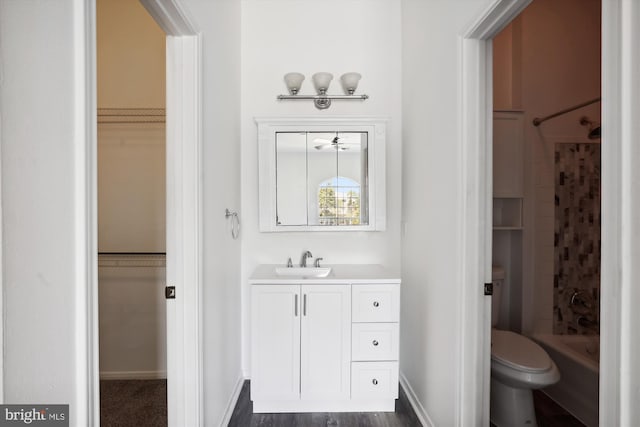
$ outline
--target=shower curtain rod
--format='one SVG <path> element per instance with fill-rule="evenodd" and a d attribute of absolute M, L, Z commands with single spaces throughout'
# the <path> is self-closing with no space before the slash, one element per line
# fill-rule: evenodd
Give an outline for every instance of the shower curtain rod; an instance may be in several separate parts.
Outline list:
<path fill-rule="evenodd" d="M 578 109 L 600 101 L 602 97 L 599 97 L 594 99 L 560 111 L 542 118 L 533 118 L 533 125 L 537 127 L 538 126 L 545 121 Z"/>

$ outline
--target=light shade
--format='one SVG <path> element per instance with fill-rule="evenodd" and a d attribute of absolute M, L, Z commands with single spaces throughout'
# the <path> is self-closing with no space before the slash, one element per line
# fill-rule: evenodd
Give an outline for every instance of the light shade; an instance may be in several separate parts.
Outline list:
<path fill-rule="evenodd" d="M 330 83 L 333 78 L 333 74 L 326 72 L 318 72 L 312 76 L 315 88 L 319 94 L 325 94 L 329 87 Z"/>
<path fill-rule="evenodd" d="M 358 83 L 361 78 L 361 74 L 354 72 L 349 72 L 342 75 L 341 78 L 342 84 L 344 89 L 347 94 L 352 95 L 355 91 L 357 89 Z"/>
<path fill-rule="evenodd" d="M 300 89 L 301 85 L 305 78 L 303 74 L 295 72 L 285 74 L 284 79 L 288 89 L 292 95 L 296 95 Z"/>

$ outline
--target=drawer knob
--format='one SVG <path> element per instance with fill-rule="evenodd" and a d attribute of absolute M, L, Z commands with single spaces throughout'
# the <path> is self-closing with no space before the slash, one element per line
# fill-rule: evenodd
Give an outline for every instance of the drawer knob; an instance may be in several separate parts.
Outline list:
<path fill-rule="evenodd" d="M 374 307 L 379 307 L 379 303 L 378 301 L 374 301 L 373 304 Z"/>
<path fill-rule="evenodd" d="M 374 378 L 372 381 L 372 382 L 374 385 L 378 385 L 378 380 Z"/>
<path fill-rule="evenodd" d="M 372 341 L 373 346 L 378 346 L 379 342 L 377 340 L 373 340 L 373 343 Z"/>

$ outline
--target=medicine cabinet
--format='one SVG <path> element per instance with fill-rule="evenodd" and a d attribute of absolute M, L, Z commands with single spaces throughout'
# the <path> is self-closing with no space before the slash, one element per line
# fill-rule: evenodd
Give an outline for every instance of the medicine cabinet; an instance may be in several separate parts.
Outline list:
<path fill-rule="evenodd" d="M 258 125 L 260 232 L 299 231 L 360 230 L 369 231 L 384 230 L 386 225 L 385 204 L 385 155 L 386 121 L 379 118 L 278 118 L 255 118 Z"/>

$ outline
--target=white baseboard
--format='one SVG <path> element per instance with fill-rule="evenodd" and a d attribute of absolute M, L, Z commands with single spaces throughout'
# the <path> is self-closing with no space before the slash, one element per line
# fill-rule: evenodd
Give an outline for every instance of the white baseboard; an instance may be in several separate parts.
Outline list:
<path fill-rule="evenodd" d="M 434 427 L 435 425 L 430 418 L 422 405 L 417 398 L 414 391 L 411 386 L 406 377 L 400 371 L 399 380 L 400 378 L 400 383 L 411 405 L 419 420 L 424 427 Z"/>
<path fill-rule="evenodd" d="M 100 380 L 139 380 L 162 379 L 166 379 L 167 375 L 166 371 L 100 371 Z"/>
<path fill-rule="evenodd" d="M 237 402 L 244 383 L 247 378 L 241 376 L 238 380 L 231 396 L 228 403 L 225 411 L 224 416 L 220 424 L 220 427 L 226 427 L 229 423 Z"/>

